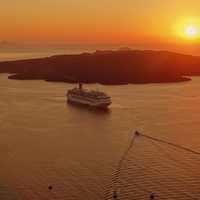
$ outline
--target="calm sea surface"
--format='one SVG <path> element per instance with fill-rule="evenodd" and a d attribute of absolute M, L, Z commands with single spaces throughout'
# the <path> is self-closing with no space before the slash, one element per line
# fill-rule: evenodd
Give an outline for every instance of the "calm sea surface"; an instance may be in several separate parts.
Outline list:
<path fill-rule="evenodd" d="M 74 106 L 67 104 L 65 94 L 68 89 L 74 87 L 74 85 L 62 83 L 53 83 L 41 81 L 26 81 L 8 80 L 6 74 L 0 74 L 0 200 L 47 200 L 51 199 L 60 200 L 94 200 L 109 199 L 112 193 L 113 183 L 117 184 L 120 199 L 149 199 L 150 193 L 154 193 L 160 199 L 200 199 L 200 172 L 199 168 L 200 160 L 198 156 L 141 138 L 137 138 L 135 144 L 129 153 L 122 167 L 119 180 L 113 180 L 113 174 L 119 160 L 131 141 L 133 131 L 138 130 L 146 134 L 167 140 L 200 151 L 200 78 L 196 77 L 191 82 L 167 84 L 129 85 L 123 86 L 106 86 L 95 84 L 84 86 L 93 89 L 98 89 L 106 92 L 112 96 L 113 103 L 108 112 L 101 112 Z M 47 189 L 50 184 L 53 188 L 51 191 Z"/>

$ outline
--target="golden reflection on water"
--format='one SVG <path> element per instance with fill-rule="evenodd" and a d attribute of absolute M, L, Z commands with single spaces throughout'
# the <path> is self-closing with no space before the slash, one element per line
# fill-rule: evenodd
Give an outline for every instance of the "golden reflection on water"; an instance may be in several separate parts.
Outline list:
<path fill-rule="evenodd" d="M 200 151 L 200 115 L 200 78 L 195 78 L 191 82 L 168 84 L 159 84 L 116 86 L 86 85 L 90 88 L 98 88 L 107 92 L 113 97 L 113 103 L 108 112 L 98 112 L 87 109 L 76 107 L 66 104 L 65 94 L 67 89 L 74 86 L 70 84 L 54 83 L 39 81 L 23 81 L 7 80 L 7 75 L 0 75 L 0 89 L 1 93 L 0 104 L 0 161 L 1 165 L 0 178 L 0 195 L 1 199 L 9 200 L 13 198 L 17 200 L 30 199 L 76 199 L 97 200 L 103 199 L 112 187 L 112 175 L 121 156 L 131 139 L 131 131 L 136 130 L 192 148 Z M 162 147 L 169 154 L 179 162 L 174 164 L 172 160 L 167 159 L 154 145 L 140 139 L 132 151 L 121 175 L 121 194 L 124 199 L 132 198 L 136 196 L 140 199 L 147 195 L 147 191 L 159 194 L 163 193 L 166 196 L 159 199 L 181 199 L 183 194 L 187 200 L 200 189 L 197 180 L 199 176 L 197 159 L 187 155 Z M 184 172 L 181 161 L 189 172 Z M 52 185 L 53 189 L 49 192 L 48 185 Z"/>

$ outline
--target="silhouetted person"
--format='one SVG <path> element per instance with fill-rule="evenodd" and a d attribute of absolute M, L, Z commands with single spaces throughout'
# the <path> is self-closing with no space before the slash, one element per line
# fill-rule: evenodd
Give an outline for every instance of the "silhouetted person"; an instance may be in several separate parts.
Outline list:
<path fill-rule="evenodd" d="M 154 194 L 151 194 L 150 196 L 150 200 L 154 200 L 155 198 Z"/>
<path fill-rule="evenodd" d="M 51 186 L 49 186 L 48 189 L 51 190 L 54 188 Z"/>
<path fill-rule="evenodd" d="M 113 199 L 117 199 L 118 198 L 117 193 L 115 190 L 113 193 Z"/>

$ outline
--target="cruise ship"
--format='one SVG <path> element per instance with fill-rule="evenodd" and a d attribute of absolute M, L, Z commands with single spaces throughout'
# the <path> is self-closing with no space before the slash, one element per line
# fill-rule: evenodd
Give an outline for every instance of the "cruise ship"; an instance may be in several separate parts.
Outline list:
<path fill-rule="evenodd" d="M 102 108 L 106 108 L 112 103 L 111 99 L 112 98 L 103 92 L 96 91 L 83 89 L 83 87 L 81 83 L 79 83 L 79 87 L 68 90 L 67 94 L 67 98 L 68 102 L 82 104 L 82 105 L 86 105 L 91 107 Z"/>

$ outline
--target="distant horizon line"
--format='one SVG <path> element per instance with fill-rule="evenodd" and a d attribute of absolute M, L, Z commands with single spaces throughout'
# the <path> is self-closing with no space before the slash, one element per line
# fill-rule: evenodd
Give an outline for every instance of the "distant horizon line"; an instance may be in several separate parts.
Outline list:
<path fill-rule="evenodd" d="M 187 45 L 181 44 L 171 44 L 167 43 L 162 45 L 159 43 L 147 43 L 149 44 L 141 43 L 130 44 L 104 43 L 51 43 L 27 43 L 29 42 L 23 43 L 15 42 L 7 40 L 4 40 L 0 41 L 0 53 L 18 53 L 22 52 L 23 53 L 27 53 L 35 51 L 41 52 L 52 51 L 52 53 L 55 53 L 55 51 L 66 52 L 66 54 L 70 53 L 79 53 L 90 52 L 88 53 L 94 52 L 97 50 L 118 50 L 122 48 L 128 48 L 132 50 L 146 50 L 161 51 L 165 51 L 183 54 L 196 56 L 200 56 L 200 44 L 194 44 L 196 45 L 188 44 Z"/>
<path fill-rule="evenodd" d="M 17 54 L 23 53 L 21 54 L 25 53 L 29 54 L 30 53 L 51 53 L 53 57 L 53 55 L 75 55 L 85 53 L 94 53 L 97 51 L 120 51 L 120 48 L 116 49 L 80 49 L 74 50 L 76 49 L 71 50 L 67 49 L 46 49 L 28 48 L 30 49 L 1 49 L 0 47 L 0 54 L 9 54 L 19 53 Z M 175 53 L 185 55 L 198 56 L 199 58 L 200 54 L 200 53 L 192 53 L 188 52 L 180 51 L 165 49 L 159 49 L 141 48 L 135 48 L 133 49 L 128 50 L 131 51 L 147 51 L 164 52 Z"/>
<path fill-rule="evenodd" d="M 32 51 L 28 52 L 27 51 L 21 52 L 23 51 L 17 52 L 9 52 L 5 53 L 0 51 L 0 63 L 2 62 L 17 61 L 28 60 L 37 59 L 41 59 L 48 58 L 56 56 L 62 56 L 77 55 L 77 56 L 85 53 L 92 54 L 96 52 L 97 51 L 104 51 L 102 50 L 95 50 L 91 51 L 87 51 L 71 52 L 62 51 L 64 52 L 54 51 L 55 52 L 50 51 L 48 52 L 43 51 L 37 52 L 39 51 L 31 52 Z M 168 53 L 180 55 L 185 56 L 190 56 L 198 58 L 200 58 L 200 54 L 198 55 L 184 53 L 180 52 L 164 50 L 160 50 L 144 49 L 132 49 L 132 51 L 145 51 L 162 52 L 168 52 Z M 118 51 L 116 50 L 109 50 L 112 51 Z M 110 51 L 108 50 L 103 50 L 106 51 Z"/>

